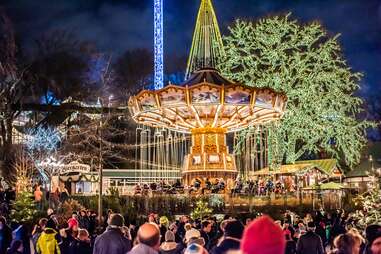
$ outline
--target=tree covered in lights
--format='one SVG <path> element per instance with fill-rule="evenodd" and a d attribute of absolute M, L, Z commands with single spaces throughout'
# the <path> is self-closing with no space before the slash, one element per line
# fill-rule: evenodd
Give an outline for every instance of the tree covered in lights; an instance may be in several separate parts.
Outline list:
<path fill-rule="evenodd" d="M 266 17 L 256 23 L 239 20 L 230 28 L 230 35 L 224 38 L 224 43 L 226 55 L 220 59 L 219 69 L 230 79 L 250 86 L 269 87 L 286 93 L 288 97 L 287 110 L 279 126 L 272 129 L 279 138 L 280 145 L 276 146 L 285 159 L 287 163 L 292 163 L 307 154 L 324 152 L 343 161 L 347 165 L 351 166 L 359 162 L 361 150 L 366 142 L 365 129 L 373 125 L 368 121 L 358 121 L 355 116 L 361 111 L 362 100 L 353 94 L 359 87 L 361 74 L 352 71 L 343 57 L 338 40 L 339 34 L 331 38 L 319 23 L 301 24 L 287 16 Z"/>
<path fill-rule="evenodd" d="M 25 191 L 18 192 L 16 198 L 16 199 L 13 203 L 11 211 L 10 216 L 12 220 L 20 223 L 23 222 L 23 223 L 32 222 L 37 214 L 37 210 L 36 205 L 34 201 L 33 196 L 29 191 L 23 190 Z"/>
<path fill-rule="evenodd" d="M 49 182 L 52 176 L 57 168 L 58 164 L 55 157 L 62 139 L 61 133 L 57 130 L 53 128 L 49 127 L 43 127 L 42 126 L 32 129 L 28 132 L 29 139 L 26 144 L 27 152 L 30 157 L 34 163 L 36 168 L 37 168 L 45 182 Z"/>

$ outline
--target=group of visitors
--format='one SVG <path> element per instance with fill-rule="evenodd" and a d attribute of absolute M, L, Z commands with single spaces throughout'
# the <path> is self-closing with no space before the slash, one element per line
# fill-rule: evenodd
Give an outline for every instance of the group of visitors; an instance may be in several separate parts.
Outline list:
<path fill-rule="evenodd" d="M 55 186 L 51 191 L 47 191 L 41 184 L 37 184 L 33 186 L 33 190 L 34 198 L 38 208 L 40 209 L 43 207 L 43 203 L 47 200 L 49 207 L 51 207 L 56 210 L 59 206 L 61 204 L 68 200 L 70 196 L 69 192 L 65 186 L 59 187 L 61 186 Z"/>
<path fill-rule="evenodd" d="M 179 181 L 171 185 L 163 181 L 156 183 L 147 184 L 145 183 L 135 185 L 134 192 L 135 195 L 164 194 L 205 194 L 209 193 L 220 194 L 224 193 L 235 194 L 251 195 L 262 196 L 269 195 L 273 193 L 277 194 L 294 193 L 296 192 L 298 188 L 294 181 L 290 178 L 274 180 L 271 178 L 263 178 L 261 177 L 255 180 L 249 180 L 245 181 L 240 179 L 235 180 L 232 184 L 228 186 L 223 179 L 211 179 L 207 178 L 203 180 L 196 178 L 191 186 L 183 186 Z"/>
<path fill-rule="evenodd" d="M 120 214 L 109 211 L 105 216 L 105 222 L 100 224 L 96 213 L 88 210 L 75 211 L 67 221 L 59 221 L 59 217 L 49 208 L 45 218 L 41 218 L 31 233 L 29 237 L 17 237 L 19 228 L 11 229 L 4 217 L 0 217 L 0 254 L 6 253 L 13 254 L 35 253 L 44 254 L 92 254 L 210 254 L 239 253 L 248 254 L 381 254 L 381 225 L 369 225 L 362 235 L 356 228 L 350 216 L 342 212 L 327 213 L 320 211 L 300 217 L 290 212 L 285 213 L 282 220 L 275 221 L 268 216 L 262 215 L 255 218 L 234 218 L 227 215 L 222 219 L 218 220 L 212 216 L 193 220 L 188 216 L 182 216 L 171 222 L 167 217 L 152 213 L 148 215 L 145 222 L 138 224 L 125 218 Z"/>

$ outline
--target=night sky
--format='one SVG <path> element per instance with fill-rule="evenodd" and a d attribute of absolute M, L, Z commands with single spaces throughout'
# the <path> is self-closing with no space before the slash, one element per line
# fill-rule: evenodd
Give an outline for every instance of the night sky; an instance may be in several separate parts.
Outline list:
<path fill-rule="evenodd" d="M 27 48 L 44 31 L 60 29 L 71 31 L 80 39 L 94 41 L 101 51 L 118 55 L 126 50 L 141 47 L 152 49 L 153 45 L 153 0 L 1 0 L 13 22 L 23 46 Z M 292 17 L 304 22 L 319 20 L 332 35 L 342 33 L 340 39 L 345 55 L 353 69 L 364 73 L 363 87 L 361 93 L 364 98 L 375 94 L 375 90 L 381 92 L 381 82 L 379 77 L 381 72 L 381 0 L 213 0 L 222 32 L 227 34 L 227 28 L 235 18 L 250 19 L 254 20 L 268 15 L 292 12 Z M 164 0 L 165 52 L 169 55 L 175 54 L 179 56 L 186 55 L 189 50 L 196 16 L 200 0 Z"/>

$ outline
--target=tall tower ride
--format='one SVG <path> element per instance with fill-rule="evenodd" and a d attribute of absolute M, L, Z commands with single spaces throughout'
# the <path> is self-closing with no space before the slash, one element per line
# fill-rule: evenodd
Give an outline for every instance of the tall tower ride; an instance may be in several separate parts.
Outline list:
<path fill-rule="evenodd" d="M 164 85 L 164 61 L 163 56 L 164 52 L 163 45 L 163 0 L 154 0 L 154 86 L 155 90 L 161 89 Z"/>
<path fill-rule="evenodd" d="M 215 68 L 217 59 L 224 54 L 222 39 L 214 9 L 212 4 L 212 0 L 201 0 L 201 4 L 199 10 L 196 24 L 193 36 L 192 46 L 191 49 L 187 65 L 185 80 L 189 78 L 191 74 L 198 70 L 206 67 L 210 67 Z"/>

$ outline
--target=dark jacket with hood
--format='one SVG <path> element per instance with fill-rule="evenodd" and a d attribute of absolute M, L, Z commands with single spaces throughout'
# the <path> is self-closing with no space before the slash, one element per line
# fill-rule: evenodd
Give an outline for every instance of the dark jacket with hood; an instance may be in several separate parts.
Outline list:
<path fill-rule="evenodd" d="M 319 235 L 311 231 L 308 231 L 308 232 L 300 237 L 297 243 L 297 254 L 325 254 L 322 241 Z"/>
<path fill-rule="evenodd" d="M 121 232 L 120 228 L 114 227 L 109 226 L 104 233 L 98 236 L 95 241 L 93 253 L 100 254 L 125 254 L 131 250 L 131 241 L 123 235 L 122 230 Z"/>
<path fill-rule="evenodd" d="M 221 242 L 210 251 L 210 254 L 224 254 L 232 250 L 239 250 L 240 248 L 240 240 L 238 239 L 227 237 L 225 237 Z"/>

